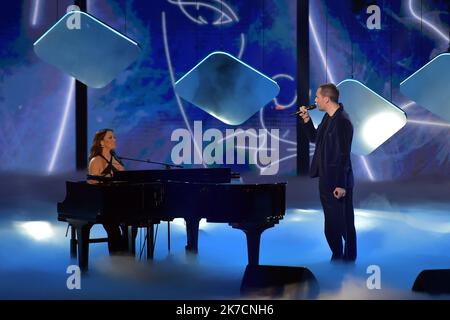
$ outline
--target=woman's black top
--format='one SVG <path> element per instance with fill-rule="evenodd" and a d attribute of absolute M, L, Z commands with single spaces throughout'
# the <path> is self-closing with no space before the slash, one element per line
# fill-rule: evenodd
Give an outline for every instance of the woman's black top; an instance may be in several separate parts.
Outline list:
<path fill-rule="evenodd" d="M 112 154 L 111 157 L 109 161 L 101 154 L 98 156 L 100 156 L 107 161 L 108 164 L 106 168 L 102 171 L 101 175 L 104 176 L 109 175 L 111 176 L 115 173 L 113 172 L 117 172 L 118 170 L 113 164 L 113 158 Z"/>

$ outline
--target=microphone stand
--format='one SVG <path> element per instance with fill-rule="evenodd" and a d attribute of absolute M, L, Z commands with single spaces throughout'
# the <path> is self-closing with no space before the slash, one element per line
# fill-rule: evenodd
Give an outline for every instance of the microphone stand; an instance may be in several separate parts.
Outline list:
<path fill-rule="evenodd" d="M 166 169 L 177 168 L 183 168 L 183 166 L 179 165 L 170 164 L 161 162 L 157 162 L 148 160 L 135 159 L 126 157 L 119 156 L 115 156 L 119 159 L 122 160 L 127 160 L 137 162 L 142 162 L 146 163 L 157 164 L 165 166 Z"/>

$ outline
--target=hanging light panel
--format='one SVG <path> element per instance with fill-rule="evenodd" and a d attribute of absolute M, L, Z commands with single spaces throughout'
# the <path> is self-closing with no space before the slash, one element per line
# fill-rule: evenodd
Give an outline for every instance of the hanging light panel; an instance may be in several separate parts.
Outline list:
<path fill-rule="evenodd" d="M 450 122 L 450 53 L 444 53 L 439 55 L 425 65 L 401 83 L 400 88 L 401 93 L 436 115 Z"/>
<path fill-rule="evenodd" d="M 280 88 L 276 82 L 229 54 L 224 52 L 212 52 L 184 76 L 175 83 L 175 90 L 178 95 L 189 102 L 225 123 L 231 125 L 239 125 L 243 123 L 278 95 Z"/>
<path fill-rule="evenodd" d="M 105 24 L 94 17 L 82 11 L 71 11 L 66 14 L 34 43 L 34 50 L 37 56 L 46 62 L 54 66 L 92 88 L 101 88 L 105 86 L 139 57 L 141 50 L 136 42 Z"/>
<path fill-rule="evenodd" d="M 352 148 L 353 153 L 359 155 L 367 155 L 371 153 L 389 139 L 407 123 L 406 113 L 382 97 L 360 82 L 352 79 L 347 79 L 337 85 L 340 92 L 340 100 L 351 119 L 354 129 Z"/>

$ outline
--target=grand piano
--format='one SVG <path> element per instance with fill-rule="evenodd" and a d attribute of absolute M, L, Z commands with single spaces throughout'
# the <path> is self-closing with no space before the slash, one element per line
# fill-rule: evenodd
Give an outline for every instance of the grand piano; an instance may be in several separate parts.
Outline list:
<path fill-rule="evenodd" d="M 147 259 L 153 259 L 154 251 L 154 226 L 162 221 L 171 221 L 175 218 L 185 218 L 187 233 L 187 250 L 197 252 L 198 248 L 198 231 L 200 219 L 204 218 L 211 223 L 227 223 L 232 227 L 244 231 L 246 235 L 249 265 L 259 265 L 260 238 L 263 231 L 274 226 L 285 215 L 285 201 L 286 183 L 256 184 L 233 183 L 233 175 L 230 168 L 204 168 L 200 169 L 179 169 L 123 171 L 115 173 L 114 178 L 99 184 L 90 184 L 85 181 L 66 181 L 66 196 L 63 202 L 57 204 L 58 220 L 66 222 L 72 227 L 71 252 L 73 257 L 78 256 L 79 267 L 83 271 L 87 271 L 91 228 L 95 224 L 110 222 L 128 226 L 129 233 L 130 250 L 134 249 L 134 239 L 133 232 L 140 227 L 147 228 L 146 240 Z"/>

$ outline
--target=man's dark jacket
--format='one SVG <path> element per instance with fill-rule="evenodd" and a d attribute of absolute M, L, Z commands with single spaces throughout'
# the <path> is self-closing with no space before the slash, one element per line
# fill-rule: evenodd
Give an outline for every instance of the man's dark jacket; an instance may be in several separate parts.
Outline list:
<path fill-rule="evenodd" d="M 354 183 L 353 174 L 350 156 L 353 133 L 353 127 L 348 115 L 344 110 L 343 105 L 339 103 L 340 107 L 330 118 L 326 112 L 321 123 L 316 130 L 311 119 L 304 126 L 307 135 L 311 143 L 316 143 L 316 149 L 312 161 L 310 171 L 311 177 L 320 177 L 333 191 L 337 186 L 346 189 L 353 188 Z M 324 127 L 324 122 L 328 122 L 328 125 Z"/>

